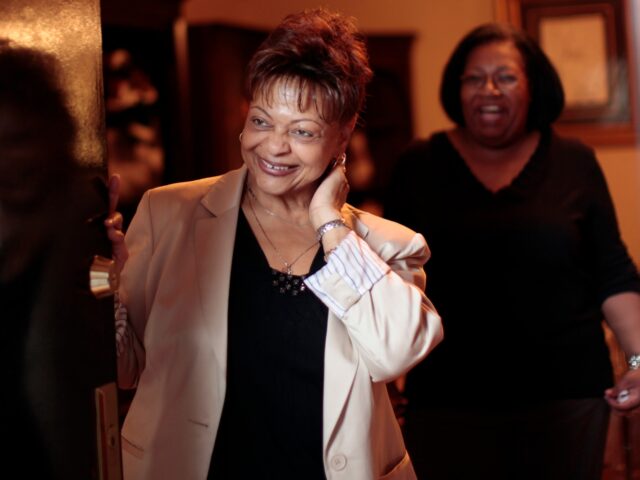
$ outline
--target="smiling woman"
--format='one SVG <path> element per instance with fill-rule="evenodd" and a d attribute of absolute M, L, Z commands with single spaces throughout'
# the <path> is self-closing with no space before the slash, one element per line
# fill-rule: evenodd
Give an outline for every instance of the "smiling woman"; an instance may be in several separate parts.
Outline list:
<path fill-rule="evenodd" d="M 271 91 L 261 93 L 251 101 L 241 140 L 241 153 L 248 170 L 248 183 L 257 193 L 259 202 L 272 211 L 281 212 L 274 218 L 282 218 L 299 223 L 310 220 L 309 204 L 324 174 L 332 171 L 331 167 L 344 151 L 352 129 L 355 117 L 344 126 L 335 121 L 328 123 L 319 107 L 312 99 L 318 94 L 293 82 L 280 81 L 271 85 Z M 347 184 L 344 175 L 337 187 L 346 195 Z M 330 211 L 326 217 L 315 220 L 318 225 L 333 219 Z M 309 229 L 309 234 L 314 237 L 313 229 Z M 340 217 L 334 213 L 333 218 Z"/>
<path fill-rule="evenodd" d="M 609 407 L 625 412 L 640 406 L 640 369 L 631 361 L 629 370 L 615 387 L 601 322 L 604 316 L 632 361 L 640 351 L 640 279 L 620 237 L 607 185 L 592 150 L 579 142 L 556 135 L 551 126 L 564 107 L 563 90 L 558 75 L 536 43 L 524 33 L 503 25 L 491 24 L 476 27 L 457 44 L 441 78 L 441 103 L 456 127 L 414 144 L 404 153 L 392 180 L 385 214 L 425 234 L 435 254 L 426 267 L 429 283 L 426 291 L 441 311 L 448 339 L 426 361 L 411 371 L 406 379 L 407 411 L 405 429 L 407 443 L 419 477 L 434 480 L 455 478 L 600 480 Z"/>
<path fill-rule="evenodd" d="M 344 153 L 365 98 L 365 88 L 371 75 L 364 43 L 352 19 L 319 8 L 287 16 L 259 48 L 248 67 L 249 108 L 239 140 L 244 166 L 221 176 L 157 188 L 145 193 L 123 243 L 119 214 L 112 214 L 107 223 L 119 264 L 129 257 L 122 272 L 119 309 L 119 380 L 122 388 L 138 387 L 123 427 L 123 462 L 126 479 L 197 480 L 243 478 L 280 479 L 416 479 L 385 385 L 419 362 L 442 337 L 439 316 L 424 293 L 424 264 L 430 255 L 424 238 L 407 228 L 356 209 L 345 203 L 348 188 Z"/>
<path fill-rule="evenodd" d="M 505 147 L 519 142 L 527 134 L 527 120 L 531 97 L 523 57 L 512 42 L 495 42 L 480 46 L 470 53 L 461 81 L 461 103 L 466 128 L 455 131 L 462 137 L 469 135 L 474 138 L 470 141 L 491 147 Z"/>

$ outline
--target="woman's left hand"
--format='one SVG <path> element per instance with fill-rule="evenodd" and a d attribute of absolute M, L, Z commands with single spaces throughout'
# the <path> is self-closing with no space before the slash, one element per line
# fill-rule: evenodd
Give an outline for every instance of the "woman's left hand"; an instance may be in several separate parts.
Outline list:
<path fill-rule="evenodd" d="M 121 179 L 119 175 L 115 174 L 110 177 L 108 182 L 109 204 L 109 213 L 104 222 L 107 231 L 107 235 L 112 244 L 112 255 L 119 273 L 121 271 L 128 257 L 128 251 L 124 241 L 125 236 L 123 230 L 123 217 L 116 209 L 119 197 Z"/>
<path fill-rule="evenodd" d="M 613 388 L 605 390 L 605 399 L 613 409 L 621 413 L 628 412 L 640 406 L 640 369 L 636 370 L 630 370 L 626 372 Z"/>
<path fill-rule="evenodd" d="M 606 320 L 622 350 L 628 355 L 640 351 L 640 293 L 630 291 L 612 295 L 603 302 L 602 307 Z M 618 381 L 614 387 L 605 391 L 605 399 L 613 409 L 619 412 L 627 412 L 640 406 L 640 369 L 627 371 Z"/>
<path fill-rule="evenodd" d="M 349 186 L 346 175 L 346 166 L 338 160 L 326 177 L 320 184 L 311 200 L 309 207 L 309 214 L 310 220 L 316 229 L 327 222 L 341 217 L 341 209 L 345 202 L 349 191 Z"/>

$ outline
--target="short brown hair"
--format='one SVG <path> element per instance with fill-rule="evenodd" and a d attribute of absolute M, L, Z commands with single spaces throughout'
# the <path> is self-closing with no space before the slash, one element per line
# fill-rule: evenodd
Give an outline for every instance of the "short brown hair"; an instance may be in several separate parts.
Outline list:
<path fill-rule="evenodd" d="M 364 39 L 357 29 L 353 20 L 340 14 L 321 9 L 312 9 L 289 15 L 282 21 L 261 45 L 249 63 L 246 87 L 249 99 L 269 91 L 278 81 L 293 82 L 299 89 L 298 106 L 303 106 L 308 94 L 312 95 L 317 108 L 327 122 L 339 121 L 343 125 L 357 116 L 364 106 L 366 86 L 372 76 Z"/>

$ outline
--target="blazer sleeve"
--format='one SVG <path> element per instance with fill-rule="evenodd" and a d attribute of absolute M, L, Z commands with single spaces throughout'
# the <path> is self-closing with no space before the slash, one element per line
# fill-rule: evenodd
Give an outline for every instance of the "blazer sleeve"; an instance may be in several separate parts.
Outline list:
<path fill-rule="evenodd" d="M 441 319 L 424 292 L 426 279 L 423 267 L 429 257 L 429 250 L 423 236 L 398 225 L 389 228 L 389 221 L 386 230 L 396 229 L 392 238 L 383 242 L 379 254 L 354 232 L 350 232 L 328 258 L 327 265 L 304 281 L 318 297 L 344 324 L 354 345 L 366 366 L 373 381 L 388 382 L 405 373 L 424 358 L 443 338 Z"/>
<path fill-rule="evenodd" d="M 129 253 L 129 257 L 122 272 L 118 298 L 119 302 L 116 312 L 116 326 L 118 381 L 120 388 L 136 388 L 139 377 L 145 366 L 145 352 L 143 344 L 144 334 L 146 326 L 147 312 L 145 289 L 147 282 L 147 272 L 153 249 L 153 234 L 150 205 L 150 192 L 146 192 L 139 204 L 138 209 L 127 231 L 125 240 Z"/>

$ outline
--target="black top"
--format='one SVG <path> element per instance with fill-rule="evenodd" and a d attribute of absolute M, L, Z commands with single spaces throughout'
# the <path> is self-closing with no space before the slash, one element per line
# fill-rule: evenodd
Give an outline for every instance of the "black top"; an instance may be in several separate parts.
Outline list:
<path fill-rule="evenodd" d="M 233 256 L 229 301 L 227 385 L 226 396 L 208 479 L 324 479 L 322 443 L 322 409 L 325 342 L 328 310 L 308 288 L 296 296 L 281 293 L 272 284 L 272 271 L 244 216 L 240 212 Z M 314 259 L 310 274 L 325 265 L 320 248 Z"/>
<path fill-rule="evenodd" d="M 612 371 L 601 324 L 601 303 L 610 295 L 626 291 L 640 291 L 640 281 L 619 234 L 614 210 L 605 180 L 592 150 L 577 141 L 561 138 L 549 132 L 543 133 L 538 148 L 512 184 L 492 194 L 472 173 L 443 131 L 411 146 L 400 161 L 392 179 L 385 215 L 424 234 L 433 254 L 427 265 L 427 293 L 443 318 L 444 340 L 407 378 L 407 395 L 414 404 L 459 404 L 494 405 L 498 408 L 535 399 L 601 397 L 605 388 L 612 384 Z"/>

